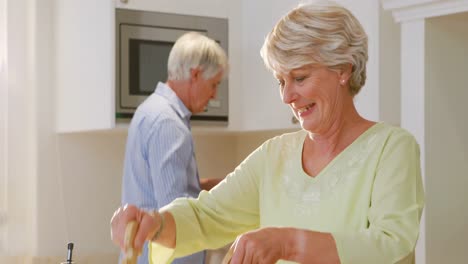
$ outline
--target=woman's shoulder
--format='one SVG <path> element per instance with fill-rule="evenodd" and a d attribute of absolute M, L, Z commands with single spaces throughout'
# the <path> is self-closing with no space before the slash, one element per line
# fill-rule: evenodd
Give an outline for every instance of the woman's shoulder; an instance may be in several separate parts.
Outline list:
<path fill-rule="evenodd" d="M 284 133 L 273 137 L 267 140 L 257 149 L 263 152 L 274 153 L 282 152 L 283 153 L 290 151 L 293 151 L 299 148 L 301 149 L 305 138 L 307 134 L 307 132 L 303 130 L 299 130 L 297 131 Z"/>
<path fill-rule="evenodd" d="M 416 139 L 412 133 L 406 129 L 396 125 L 392 125 L 384 122 L 380 122 L 375 125 L 376 127 L 376 133 L 379 134 L 384 137 L 387 141 L 391 142 L 406 141 L 413 142 L 417 143 Z"/>
<path fill-rule="evenodd" d="M 295 143 L 302 143 L 304 139 L 307 134 L 307 132 L 301 129 L 301 130 L 290 132 L 284 133 L 273 137 L 267 140 L 264 144 L 273 145 L 279 145 Z"/>
<path fill-rule="evenodd" d="M 379 127 L 378 128 L 380 131 L 396 135 L 407 136 L 412 136 L 412 135 L 408 130 L 397 125 L 390 124 L 385 122 L 379 122 L 374 125 Z"/>

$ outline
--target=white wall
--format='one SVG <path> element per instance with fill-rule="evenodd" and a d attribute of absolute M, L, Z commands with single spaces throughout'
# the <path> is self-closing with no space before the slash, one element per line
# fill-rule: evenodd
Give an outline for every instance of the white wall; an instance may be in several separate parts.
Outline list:
<path fill-rule="evenodd" d="M 379 48 L 380 63 L 379 94 L 380 120 L 384 121 L 390 124 L 396 125 L 400 125 L 400 109 L 401 105 L 400 98 L 401 94 L 400 59 L 400 25 L 395 22 L 390 11 L 385 11 L 381 9 L 380 15 Z"/>
<path fill-rule="evenodd" d="M 195 134 L 193 135 L 196 154 L 195 152 L 200 178 L 220 178 L 224 177 L 234 169 L 237 164 L 236 155 L 236 135 L 232 134 Z"/>
<path fill-rule="evenodd" d="M 366 84 L 355 98 L 356 107 L 359 113 L 366 118 L 373 120 L 380 120 L 379 113 L 379 80 L 380 68 L 379 45 L 380 8 L 379 1 L 371 0 L 363 0 L 359 1 L 351 0 L 336 0 L 349 9 L 358 19 L 368 35 L 368 51 L 369 59 L 367 65 L 367 77 Z"/>
<path fill-rule="evenodd" d="M 49 198 L 54 198 L 58 201 L 57 208 L 58 213 L 55 222 L 64 226 L 65 230 L 56 230 L 54 236 L 50 235 L 55 227 L 51 226 L 42 230 L 45 243 L 52 245 L 44 248 L 39 252 L 57 255 L 66 253 L 66 245 L 69 240 L 74 242 L 77 253 L 83 256 L 90 255 L 117 253 L 117 249 L 110 240 L 109 225 L 110 218 L 115 210 L 120 204 L 121 181 L 126 137 L 126 133 L 112 132 L 95 132 L 91 133 L 66 134 L 58 136 L 57 168 L 48 168 L 58 170 L 53 191 L 44 184 L 40 189 L 53 193 Z M 45 214 L 40 218 L 45 221 L 50 220 L 50 216 Z M 58 240 L 58 244 L 53 242 Z"/>
<path fill-rule="evenodd" d="M 426 215 L 426 254 L 427 264 L 449 263 L 466 263 L 468 256 L 466 245 L 468 244 L 468 228 L 466 224 L 468 217 L 468 197 L 466 189 L 468 185 L 468 120 L 467 116 L 468 108 L 466 101 L 468 97 L 468 84 L 466 80 L 468 65 L 468 13 L 439 17 L 427 19 L 426 28 L 426 121 L 426 194 L 427 198 Z"/>

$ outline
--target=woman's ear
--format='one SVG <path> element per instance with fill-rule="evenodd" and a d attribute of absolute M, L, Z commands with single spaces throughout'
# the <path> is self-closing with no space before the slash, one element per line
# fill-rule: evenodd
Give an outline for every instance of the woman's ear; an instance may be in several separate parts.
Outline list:
<path fill-rule="evenodd" d="M 340 75 L 340 84 L 342 85 L 346 84 L 349 80 L 352 74 L 352 64 L 348 63 L 349 64 L 344 64 L 341 70 Z"/>

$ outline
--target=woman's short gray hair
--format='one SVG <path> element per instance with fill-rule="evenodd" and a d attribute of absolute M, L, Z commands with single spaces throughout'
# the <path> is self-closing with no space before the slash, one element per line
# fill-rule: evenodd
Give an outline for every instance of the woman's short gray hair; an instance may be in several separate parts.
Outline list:
<path fill-rule="evenodd" d="M 225 75 L 228 67 L 227 57 L 225 51 L 214 40 L 196 32 L 189 32 L 178 38 L 171 50 L 168 60 L 168 80 L 187 80 L 190 76 L 190 70 L 201 66 L 205 80 L 213 77 L 221 71 L 223 71 L 223 75 Z"/>
<path fill-rule="evenodd" d="M 288 72 L 294 69 L 310 64 L 318 64 L 327 66 L 331 68 L 338 68 L 346 64 L 352 64 L 352 74 L 349 82 L 351 95 L 357 94 L 366 81 L 366 63 L 368 59 L 367 36 L 361 24 L 349 10 L 331 1 L 317 1 L 300 5 L 284 16 L 267 36 L 260 53 L 266 66 L 271 70 L 277 72 Z"/>

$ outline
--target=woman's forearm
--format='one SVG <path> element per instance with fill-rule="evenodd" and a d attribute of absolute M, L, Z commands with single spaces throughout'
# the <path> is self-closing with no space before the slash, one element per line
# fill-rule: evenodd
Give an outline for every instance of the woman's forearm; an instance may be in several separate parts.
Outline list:
<path fill-rule="evenodd" d="M 155 242 L 169 248 L 175 248 L 176 244 L 176 228 L 175 221 L 171 213 L 169 212 L 165 212 L 160 215 L 164 218 L 164 223 L 161 230 L 159 235 L 157 235 L 157 240 L 156 238 L 155 240 L 153 236 L 152 242 Z"/>
<path fill-rule="evenodd" d="M 337 249 L 333 236 L 329 233 L 325 233 L 292 228 L 291 232 L 288 232 L 289 235 L 288 242 L 291 246 L 291 250 L 288 254 L 288 260 L 300 263 L 316 263 L 339 264 L 340 261 Z"/>

